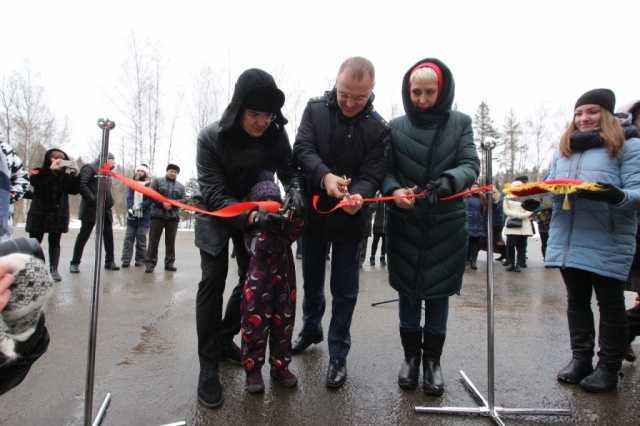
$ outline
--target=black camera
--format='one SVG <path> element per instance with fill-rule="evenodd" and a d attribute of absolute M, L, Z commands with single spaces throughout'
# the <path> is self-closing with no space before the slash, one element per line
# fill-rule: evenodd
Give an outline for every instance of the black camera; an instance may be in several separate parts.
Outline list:
<path fill-rule="evenodd" d="M 45 261 L 44 253 L 37 239 L 33 238 L 22 237 L 14 240 L 10 240 L 0 243 L 0 256 L 4 256 L 13 253 L 21 253 L 31 255 Z"/>

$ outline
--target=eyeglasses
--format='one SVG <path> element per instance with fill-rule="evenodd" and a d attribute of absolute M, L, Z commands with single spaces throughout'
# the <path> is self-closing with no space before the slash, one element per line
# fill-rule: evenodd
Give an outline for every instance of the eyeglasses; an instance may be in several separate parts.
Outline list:
<path fill-rule="evenodd" d="M 262 114 L 254 111 L 248 110 L 245 111 L 247 117 L 253 120 L 260 120 L 265 121 L 272 122 L 276 119 L 277 115 L 275 114 Z"/>
<path fill-rule="evenodd" d="M 359 95 L 357 96 L 349 95 L 341 91 L 337 91 L 338 96 L 339 96 L 345 99 L 352 99 L 356 102 L 365 102 L 369 100 L 370 95 Z"/>

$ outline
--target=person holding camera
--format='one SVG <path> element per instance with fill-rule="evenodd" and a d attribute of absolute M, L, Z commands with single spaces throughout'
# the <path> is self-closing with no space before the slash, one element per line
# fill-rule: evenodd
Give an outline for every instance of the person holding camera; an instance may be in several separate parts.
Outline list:
<path fill-rule="evenodd" d="M 51 275 L 54 281 L 62 281 L 58 271 L 58 266 L 61 249 L 60 242 L 62 233 L 67 233 L 69 229 L 70 216 L 68 195 L 75 195 L 79 193 L 80 182 L 79 171 L 75 163 L 69 159 L 68 155 L 60 149 L 55 148 L 48 150 L 45 154 L 42 166 L 34 169 L 29 173 L 30 181 L 33 191 L 31 197 L 31 203 L 27 216 L 25 229 L 29 236 L 36 239 L 42 244 L 44 233 L 48 233 L 49 259 L 49 267 Z"/>
<path fill-rule="evenodd" d="M 93 162 L 85 165 L 80 169 L 80 183 L 79 192 L 82 198 L 78 216 L 81 221 L 81 228 L 76 240 L 72 259 L 70 263 L 70 273 L 80 273 L 79 266 L 80 265 L 84 247 L 89 239 L 96 222 L 98 186 L 99 181 L 98 176 L 100 164 L 99 158 Z M 113 225 L 113 217 L 111 209 L 114 204 L 111 188 L 111 179 L 106 177 L 107 181 L 106 185 L 105 214 L 103 228 L 103 242 L 105 250 L 105 269 L 112 270 L 118 270 L 121 268 L 114 263 L 114 245 L 112 223 Z M 108 163 L 113 166 L 115 162 L 114 154 L 108 153 Z"/>
<path fill-rule="evenodd" d="M 122 262 L 122 267 L 129 267 L 133 256 L 135 259 L 135 266 L 139 266 L 144 265 L 147 246 L 147 236 L 150 226 L 151 200 L 147 197 L 131 188 L 128 188 L 127 197 L 127 208 L 128 210 L 126 231 L 124 240 L 121 260 Z M 137 169 L 133 178 L 148 187 L 151 180 L 147 164 L 141 164 Z M 135 258 L 133 253 L 134 247 L 135 242 Z"/>

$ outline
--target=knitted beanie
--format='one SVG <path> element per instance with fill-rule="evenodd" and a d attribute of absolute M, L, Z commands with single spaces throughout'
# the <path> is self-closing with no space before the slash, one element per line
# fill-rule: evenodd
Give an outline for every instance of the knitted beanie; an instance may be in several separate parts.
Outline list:
<path fill-rule="evenodd" d="M 616 100 L 614 92 L 609 89 L 593 89 L 583 94 L 578 100 L 575 105 L 574 110 L 580 106 L 589 104 L 593 104 L 598 105 L 607 110 L 613 114 Z"/>
<path fill-rule="evenodd" d="M 280 202 L 282 202 L 280 189 L 274 181 L 274 173 L 270 171 L 266 170 L 261 172 L 258 177 L 258 181 L 252 188 L 250 194 L 250 201 L 262 201 L 269 199 Z"/>
<path fill-rule="evenodd" d="M 45 264 L 42 260 L 22 253 L 14 253 L 0 258 L 0 263 L 6 265 L 10 274 L 14 274 L 14 280 L 9 289 L 11 293 L 7 304 L 0 314 L 0 350 L 10 361 L 16 359 L 19 355 L 16 351 L 16 344 L 27 340 L 35 331 L 42 313 L 42 309 L 53 291 L 53 283 Z"/>
<path fill-rule="evenodd" d="M 179 173 L 180 173 L 180 167 L 177 165 L 173 164 L 169 164 L 166 169 L 166 171 L 170 170 L 174 170 Z"/>

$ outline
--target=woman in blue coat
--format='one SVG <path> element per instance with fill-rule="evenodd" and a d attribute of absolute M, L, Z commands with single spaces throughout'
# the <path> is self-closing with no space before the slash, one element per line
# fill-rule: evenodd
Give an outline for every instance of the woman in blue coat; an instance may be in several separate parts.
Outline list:
<path fill-rule="evenodd" d="M 573 121 L 562 136 L 558 151 L 554 154 L 548 179 L 568 178 L 602 185 L 601 191 L 581 191 L 569 197 L 570 210 L 562 207 L 564 196 L 557 196 L 554 200 L 545 265 L 559 268 L 566 286 L 568 305 L 567 311 L 573 360 L 557 374 L 560 381 L 579 384 L 591 392 L 605 392 L 615 388 L 627 342 L 627 325 L 623 289 L 635 253 L 636 213 L 640 208 L 640 143 L 638 130 L 630 124 L 630 115 L 625 113 L 614 116 L 615 94 L 609 89 L 595 89 L 583 94 L 576 103 Z M 592 292 L 595 292 L 600 312 L 598 361 L 595 370 L 592 365 L 595 329 L 591 304 Z"/>

